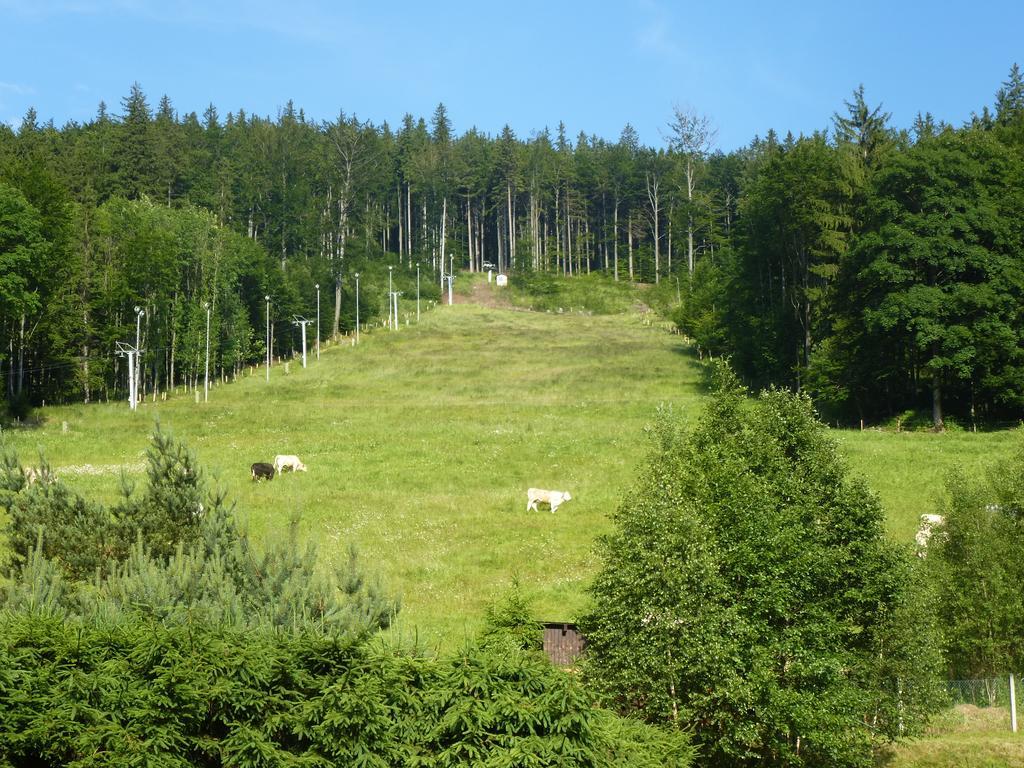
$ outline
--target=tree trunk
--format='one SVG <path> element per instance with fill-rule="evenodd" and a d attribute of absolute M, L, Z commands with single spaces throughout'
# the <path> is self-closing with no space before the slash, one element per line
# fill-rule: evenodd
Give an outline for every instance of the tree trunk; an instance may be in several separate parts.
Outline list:
<path fill-rule="evenodd" d="M 941 379 L 939 373 L 934 373 L 932 380 L 932 408 L 933 430 L 937 432 L 944 432 L 944 425 L 941 395 Z"/>
<path fill-rule="evenodd" d="M 512 189 L 511 180 L 507 180 L 506 186 L 507 192 L 507 217 L 508 235 L 509 257 L 509 271 L 511 271 L 515 252 L 515 233 L 514 218 L 512 198 Z"/>
<path fill-rule="evenodd" d="M 633 240 L 632 217 L 632 212 L 630 212 L 627 225 L 628 253 L 628 263 L 629 279 L 631 283 L 635 282 L 634 273 Z"/>
<path fill-rule="evenodd" d="M 84 403 L 89 404 L 91 400 L 91 391 L 89 375 L 89 345 L 88 341 L 89 323 L 89 311 L 87 305 L 83 311 L 83 325 L 86 335 L 81 348 L 82 356 L 83 386 Z"/>
<path fill-rule="evenodd" d="M 669 216 L 667 218 L 667 274 L 672 275 L 672 264 L 673 226 L 672 221 L 674 213 L 674 206 L 670 206 Z"/>
<path fill-rule="evenodd" d="M 413 252 L 413 233 L 411 195 L 411 185 L 407 184 L 406 189 L 406 204 L 407 220 L 406 224 L 407 240 L 407 253 L 410 259 Z"/>
<path fill-rule="evenodd" d="M 173 317 L 172 319 L 171 340 L 170 351 L 169 374 L 169 386 L 173 389 L 175 385 L 175 373 L 176 337 L 176 328 L 173 324 Z"/>
<path fill-rule="evenodd" d="M 688 222 L 687 226 L 688 248 L 688 268 L 691 278 L 695 268 L 695 260 L 692 209 L 693 194 L 695 183 L 695 170 L 693 166 L 692 158 L 687 158 L 686 172 L 687 182 L 687 198 L 689 203 L 687 212 Z"/>
<path fill-rule="evenodd" d="M 618 281 L 619 277 L 618 266 L 618 225 L 619 201 L 616 197 L 614 208 L 613 243 L 614 281 Z"/>
<path fill-rule="evenodd" d="M 17 383 L 17 394 L 21 395 L 24 385 L 24 364 L 25 342 L 25 328 L 26 318 L 24 313 L 22 313 L 20 319 L 18 374 Z"/>
<path fill-rule="evenodd" d="M 421 230 L 421 247 L 425 247 L 428 242 L 427 228 L 428 224 L 427 219 L 427 206 L 426 195 L 423 195 L 422 205 Z M 441 257 L 443 261 L 443 253 Z"/>
<path fill-rule="evenodd" d="M 660 199 L 659 195 L 660 179 L 657 174 L 647 173 L 646 178 L 646 188 L 651 215 L 654 244 L 655 276 L 655 283 L 658 284 L 660 277 Z"/>
<path fill-rule="evenodd" d="M 466 205 L 467 217 L 466 221 L 467 225 L 467 236 L 466 241 L 470 272 L 476 272 L 476 267 L 474 257 L 474 252 L 473 231 L 471 213 L 471 199 L 467 196 Z"/>
<path fill-rule="evenodd" d="M 440 242 L 439 246 L 441 257 L 441 272 L 444 273 L 446 258 L 446 227 L 447 205 L 447 199 L 445 195 L 443 202 L 440 227 Z M 451 269 L 451 265 L 449 262 L 449 269 Z"/>
<path fill-rule="evenodd" d="M 571 224 L 572 220 L 569 208 L 569 196 L 567 191 L 565 199 L 566 213 L 565 253 L 564 264 L 565 270 L 565 274 L 572 275 L 572 245 Z"/>
<path fill-rule="evenodd" d="M 397 193 L 398 193 L 398 228 L 399 250 L 399 260 L 402 261 L 406 257 L 405 250 L 404 232 L 402 210 L 402 198 L 401 183 L 399 182 Z M 411 253 L 409 258 L 411 262 Z"/>
<path fill-rule="evenodd" d="M 477 219 L 478 247 L 478 260 L 482 268 L 483 262 L 487 260 L 486 253 L 486 241 L 485 220 L 483 212 L 483 201 L 482 199 L 479 214 Z"/>
<path fill-rule="evenodd" d="M 555 193 L 555 220 L 554 222 L 555 236 L 556 256 L 555 271 L 560 272 L 562 268 L 561 263 L 562 246 L 561 237 L 561 229 L 558 222 L 558 218 L 560 211 L 560 188 L 556 186 Z"/>

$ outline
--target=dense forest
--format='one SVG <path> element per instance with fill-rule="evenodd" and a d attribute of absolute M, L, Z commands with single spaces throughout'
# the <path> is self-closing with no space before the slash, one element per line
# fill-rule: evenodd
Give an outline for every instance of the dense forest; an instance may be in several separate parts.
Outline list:
<path fill-rule="evenodd" d="M 321 337 L 331 337 L 355 327 L 354 273 L 363 272 L 362 319 L 378 316 L 390 270 L 408 296 L 421 270 L 425 294 L 435 296 L 441 270 L 496 268 L 514 275 L 604 273 L 611 280 L 675 284 L 681 301 L 675 319 L 703 353 L 728 356 L 749 385 L 790 385 L 809 393 L 826 416 L 850 423 L 922 412 L 934 423 L 992 424 L 1024 416 L 1024 395 L 1015 385 L 1024 369 L 1024 78 L 1014 64 L 994 101 L 957 128 L 920 113 L 910 129 L 898 129 L 860 87 L 831 118 L 829 127 L 810 136 L 768 134 L 729 154 L 714 150 L 712 122 L 695 111 L 676 108 L 668 120 L 666 147 L 644 147 L 628 122 L 616 141 L 546 129 L 520 138 L 507 127 L 496 137 L 471 129 L 457 137 L 443 104 L 428 120 L 406 115 L 400 126 L 377 125 L 341 111 L 334 121 L 315 122 L 290 103 L 274 118 L 216 110 L 181 115 L 165 95 L 154 108 L 136 83 L 115 116 L 101 103 L 93 120 L 56 127 L 30 111 L 16 130 L 0 125 L 0 366 L 6 401 L 16 413 L 35 403 L 110 398 L 126 388 L 126 360 L 115 355 L 115 342 L 139 343 L 144 397 L 177 385 L 195 386 L 202 375 L 208 312 L 214 374 L 227 377 L 266 356 L 267 326 L 273 355 L 286 354 L 302 342 L 294 317 L 313 318 L 323 300 Z"/>

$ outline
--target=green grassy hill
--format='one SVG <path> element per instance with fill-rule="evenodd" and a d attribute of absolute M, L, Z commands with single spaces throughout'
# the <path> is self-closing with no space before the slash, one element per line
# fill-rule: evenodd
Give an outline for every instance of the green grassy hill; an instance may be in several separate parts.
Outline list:
<path fill-rule="evenodd" d="M 609 527 L 608 514 L 620 503 L 649 447 L 644 430 L 663 403 L 689 421 L 700 410 L 700 371 L 680 338 L 643 322 L 636 314 L 604 316 L 517 311 L 465 303 L 424 314 L 422 324 L 363 335 L 359 348 L 346 343 L 325 349 L 319 362 L 274 367 L 268 384 L 262 368 L 232 384 L 213 388 L 209 404 L 196 404 L 191 393 L 143 406 L 134 414 L 122 403 L 44 409 L 42 426 L 5 433 L 25 463 L 33 463 L 37 448 L 43 450 L 59 475 L 86 494 L 111 499 L 117 494 L 121 465 L 129 478 L 141 478 L 143 455 L 156 419 L 195 449 L 204 468 L 228 490 L 258 541 L 284 536 L 291 516 L 300 515 L 302 534 L 316 539 L 328 557 L 355 541 L 366 560 L 402 598 L 403 609 L 395 631 L 432 642 L 455 643 L 478 626 L 484 607 L 518 574 L 543 619 L 571 620 L 585 603 L 585 587 L 595 567 L 592 542 Z M 961 461 L 974 468 L 1009 449 L 1009 434 L 897 434 L 868 431 L 835 433 L 852 466 L 882 495 L 892 536 L 910 543 L 919 514 L 930 510 L 950 467 Z M 249 478 L 250 463 L 271 460 L 276 453 L 298 453 L 310 470 L 256 485 Z M 575 498 L 555 513 L 525 511 L 527 486 L 569 490 Z"/>
<path fill-rule="evenodd" d="M 143 456 L 155 419 L 195 449 L 202 465 L 229 491 L 258 541 L 284 535 L 291 515 L 301 514 L 303 534 L 316 538 L 327 556 L 354 541 L 368 562 L 402 596 L 403 608 L 397 631 L 457 640 L 477 626 L 485 604 L 504 589 L 517 572 L 545 618 L 568 620 L 583 606 L 585 584 L 593 568 L 592 546 L 646 451 L 644 428 L 661 402 L 686 415 L 698 408 L 697 371 L 678 338 L 630 319 L 487 309 L 465 304 L 428 313 L 420 325 L 363 335 L 359 348 L 345 344 L 325 349 L 320 363 L 273 367 L 269 385 L 262 370 L 233 384 L 213 388 L 209 404 L 197 405 L 190 394 L 143 406 L 133 415 L 123 403 L 44 409 L 42 427 L 7 433 L 26 464 L 41 447 L 59 475 L 88 494 L 112 498 L 118 490 L 118 466 L 127 465 L 129 477 L 141 477 Z M 249 463 L 272 460 L 274 453 L 298 453 L 310 470 L 256 485 L 249 478 Z M 575 498 L 557 512 L 525 512 L 527 486 L 570 490 Z"/>

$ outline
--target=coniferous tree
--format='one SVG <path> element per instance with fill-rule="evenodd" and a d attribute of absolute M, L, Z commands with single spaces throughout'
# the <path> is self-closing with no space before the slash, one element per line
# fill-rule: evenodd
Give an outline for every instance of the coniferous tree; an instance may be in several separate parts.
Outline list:
<path fill-rule="evenodd" d="M 12 454 L 6 453 L 0 466 L 0 505 L 9 519 L 5 536 L 17 557 L 6 596 L 0 599 L 10 610 L 26 610 L 44 598 L 49 612 L 68 617 L 113 619 L 139 614 L 168 623 L 186 623 L 194 619 L 227 627 L 281 627 L 359 638 L 390 625 L 400 606 L 376 581 L 365 574 L 354 549 L 350 548 L 345 559 L 332 569 L 319 562 L 315 544 L 299 545 L 294 522 L 285 542 L 259 553 L 238 526 L 222 492 L 207 490 L 194 455 L 184 445 L 157 429 L 147 456 L 147 486 L 140 495 L 126 484 L 124 502 L 110 510 L 84 499 L 52 475 L 44 461 L 36 483 L 28 483 L 25 471 Z"/>
<path fill-rule="evenodd" d="M 1008 78 L 996 94 L 996 122 L 1003 125 L 1008 125 L 1020 121 L 1024 114 L 1024 78 L 1018 64 L 1014 63 L 1011 68 Z"/>
<path fill-rule="evenodd" d="M 151 109 L 138 82 L 132 84 L 129 95 L 122 100 L 122 119 L 118 129 L 117 174 L 120 192 L 130 199 L 138 199 L 144 195 L 152 195 L 159 192 L 155 182 L 156 172 Z"/>
<path fill-rule="evenodd" d="M 892 114 L 882 111 L 882 104 L 873 109 L 868 106 L 865 97 L 864 87 L 862 83 L 854 92 L 851 101 L 843 101 L 848 114 L 833 113 L 833 122 L 836 138 L 839 143 L 849 143 L 855 145 L 863 163 L 872 164 L 880 148 L 890 138 L 887 124 Z"/>

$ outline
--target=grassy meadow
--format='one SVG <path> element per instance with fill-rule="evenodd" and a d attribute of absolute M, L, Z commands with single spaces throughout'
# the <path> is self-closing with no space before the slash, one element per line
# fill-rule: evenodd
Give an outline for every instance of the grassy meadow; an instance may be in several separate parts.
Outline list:
<path fill-rule="evenodd" d="M 289 518 L 299 514 L 301 534 L 314 538 L 328 557 L 355 541 L 368 566 L 401 594 L 403 607 L 396 632 L 456 642 L 476 628 L 486 603 L 504 590 L 515 573 L 536 600 L 542 618 L 569 620 L 583 605 L 585 584 L 594 566 L 591 542 L 608 527 L 607 513 L 614 508 L 646 450 L 644 429 L 659 403 L 670 403 L 685 417 L 698 408 L 698 371 L 678 338 L 628 318 L 503 311 L 462 304 L 424 314 L 422 324 L 362 335 L 360 346 L 329 346 L 309 368 L 274 366 L 267 384 L 262 367 L 235 383 L 213 388 L 209 404 L 197 405 L 191 394 L 143 405 L 132 415 L 124 403 L 46 408 L 41 427 L 6 432 L 26 464 L 41 448 L 59 475 L 86 494 L 113 500 L 119 487 L 119 466 L 126 465 L 129 479 L 143 479 L 143 457 L 156 419 L 195 450 L 204 469 L 229 491 L 258 542 L 286 536 Z M 276 453 L 298 453 L 310 470 L 254 485 L 248 473 L 252 461 L 270 461 Z M 525 512 L 527 486 L 570 490 L 575 498 L 555 514 Z"/>
<path fill-rule="evenodd" d="M 685 420 L 692 420 L 701 408 L 700 369 L 681 339 L 635 314 L 598 315 L 520 311 L 463 303 L 426 312 L 421 324 L 364 334 L 358 348 L 348 341 L 330 347 L 304 371 L 297 361 L 273 367 L 269 384 L 261 368 L 231 384 L 215 386 L 206 405 L 184 391 L 164 402 L 147 402 L 133 415 L 124 403 L 43 408 L 40 426 L 7 431 L 4 436 L 28 465 L 41 449 L 62 478 L 92 498 L 116 499 L 122 466 L 128 480 L 142 480 L 144 455 L 155 420 L 192 446 L 209 476 L 226 489 L 258 542 L 286 536 L 290 518 L 299 517 L 301 535 L 317 540 L 324 556 L 342 555 L 350 541 L 357 545 L 366 565 L 401 595 L 403 608 L 394 632 L 449 646 L 477 629 L 485 608 L 517 574 L 544 620 L 571 620 L 586 603 L 585 587 L 595 567 L 593 539 L 610 528 L 608 516 L 621 501 L 649 447 L 644 427 L 652 422 L 659 404 L 667 404 Z M 881 495 L 891 536 L 910 544 L 920 514 L 931 510 L 951 469 L 960 463 L 972 472 L 1010 449 L 1010 433 L 891 433 L 867 430 L 833 433 L 852 466 Z M 310 470 L 254 485 L 248 465 L 271 460 L 276 453 L 298 453 Z M 569 490 L 575 497 L 555 514 L 525 511 L 527 486 Z M 493 289 L 483 283 L 461 298 L 485 296 Z"/>
<path fill-rule="evenodd" d="M 950 709 L 934 718 L 924 737 L 886 748 L 877 756 L 876 765 L 886 768 L 1016 768 L 1024 764 L 1024 734 L 1010 732 L 1010 713 L 1007 707 L 991 707 L 981 708 L 971 705 L 961 705 Z"/>

